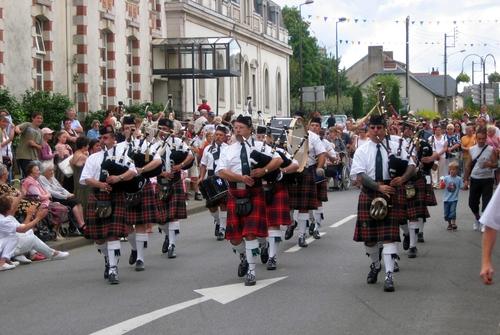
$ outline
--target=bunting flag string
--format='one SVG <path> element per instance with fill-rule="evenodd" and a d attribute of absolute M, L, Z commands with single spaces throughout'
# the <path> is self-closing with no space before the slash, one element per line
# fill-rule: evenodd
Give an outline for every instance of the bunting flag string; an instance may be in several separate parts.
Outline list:
<path fill-rule="evenodd" d="M 421 19 L 417 20 L 413 19 L 409 21 L 411 25 L 438 25 L 448 23 L 452 23 L 453 25 L 462 24 L 499 24 L 500 19 L 484 19 L 480 18 L 478 19 L 453 19 L 445 20 L 441 19 L 431 20 L 427 20 Z M 396 24 L 405 24 L 406 19 L 392 19 L 382 20 L 363 18 L 337 17 L 319 16 L 308 15 L 307 17 L 310 21 L 311 19 L 325 22 L 325 23 L 329 22 L 334 23 L 340 20 L 344 22 L 357 24 L 360 23 L 383 23 L 392 22 Z"/>
<path fill-rule="evenodd" d="M 403 41 L 369 41 L 351 40 L 339 39 L 339 45 L 398 45 L 403 45 L 407 42 Z M 457 45 L 468 47 L 478 47 L 499 46 L 500 42 L 491 42 L 487 43 L 481 42 L 470 42 L 468 43 L 457 43 Z M 426 45 L 430 46 L 434 45 L 438 46 L 442 45 L 443 41 L 413 41 L 412 44 L 415 45 Z"/>

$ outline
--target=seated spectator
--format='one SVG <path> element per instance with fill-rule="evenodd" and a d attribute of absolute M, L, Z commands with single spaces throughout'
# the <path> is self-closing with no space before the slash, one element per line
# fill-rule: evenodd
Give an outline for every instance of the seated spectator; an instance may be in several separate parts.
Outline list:
<path fill-rule="evenodd" d="M 93 120 L 91 125 L 91 129 L 89 129 L 87 133 L 87 137 L 90 139 L 98 139 L 99 137 L 99 132 L 100 122 L 97 120 Z"/>
<path fill-rule="evenodd" d="M 101 151 L 101 145 L 100 140 L 96 139 L 91 139 L 88 146 L 89 156 L 94 153 Z M 78 184 L 78 179 L 77 182 Z"/>
<path fill-rule="evenodd" d="M 57 202 L 51 201 L 52 197 L 50 193 L 43 188 L 39 181 L 40 171 L 38 164 L 34 163 L 29 163 L 26 169 L 28 176 L 22 181 L 22 191 L 28 196 L 40 201 L 42 208 L 48 208 L 51 215 L 51 222 L 58 237 L 60 237 L 59 230 L 63 221 L 67 220 L 67 215 L 68 211 L 65 206 Z"/>
<path fill-rule="evenodd" d="M 62 131 L 66 132 L 67 134 L 66 142 L 70 145 L 73 150 L 75 145 L 75 144 L 77 137 L 78 139 L 78 132 L 77 134 L 76 130 L 72 129 L 72 120 L 68 118 L 67 118 L 63 120 L 64 127 Z"/>
<path fill-rule="evenodd" d="M 11 185 L 8 184 L 8 171 L 6 166 L 0 163 L 0 197 L 5 195 L 10 196 L 16 198 L 23 194 L 22 192 Z M 19 202 L 17 204 L 17 208 L 15 214 L 16 218 L 24 218 L 26 215 L 26 211 L 29 207 L 33 206 L 37 206 L 41 203 L 35 200 L 31 200 L 21 197 Z"/>
<path fill-rule="evenodd" d="M 56 139 L 57 143 L 55 146 L 56 154 L 54 159 L 54 163 L 57 164 L 61 162 L 65 159 L 72 155 L 73 155 L 73 148 L 67 144 L 68 135 L 65 131 L 61 131 L 56 134 Z M 73 192 L 74 184 L 73 180 L 73 176 L 68 177 L 63 174 L 58 168 L 56 172 L 56 177 L 66 190 Z M 76 146 L 76 140 L 75 143 Z"/>
<path fill-rule="evenodd" d="M 64 189 L 54 176 L 54 165 L 49 162 L 42 164 L 42 168 L 41 171 L 43 175 L 39 176 L 39 181 L 43 188 L 51 194 L 53 200 L 58 202 L 67 207 L 71 208 L 73 214 L 78 224 L 78 228 L 82 230 L 85 225 L 83 215 L 83 209 L 81 204 L 75 199 L 75 195 Z"/>
<path fill-rule="evenodd" d="M 76 201 L 82 205 L 84 216 L 86 212 L 87 200 L 89 196 L 89 188 L 85 185 L 80 185 L 79 182 L 82 171 L 86 161 L 89 155 L 89 139 L 86 137 L 78 137 L 76 144 L 76 149 L 74 153 L 73 157 L 70 162 L 74 172 L 73 176 L 74 182 L 74 192 Z"/>
<path fill-rule="evenodd" d="M 54 260 L 64 259 L 68 257 L 70 253 L 55 250 L 49 247 L 43 242 L 33 233 L 32 228 L 36 226 L 46 215 L 47 209 L 37 209 L 36 206 L 32 206 L 27 210 L 27 214 L 22 225 L 16 218 L 12 216 L 16 209 L 12 198 L 8 196 L 0 196 L 0 245 L 4 246 L 2 250 L 0 265 L 0 271 L 6 270 L 14 268 L 17 263 L 10 262 L 10 258 L 18 259 L 23 263 L 27 263 L 31 262 L 23 255 L 33 251 L 42 253 L 47 258 Z"/>

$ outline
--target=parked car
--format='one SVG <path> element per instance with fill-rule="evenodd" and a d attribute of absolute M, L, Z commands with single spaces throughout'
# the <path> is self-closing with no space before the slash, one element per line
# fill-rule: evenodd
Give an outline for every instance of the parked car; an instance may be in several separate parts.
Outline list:
<path fill-rule="evenodd" d="M 338 114 L 339 115 L 334 115 L 336 123 L 341 123 L 345 124 L 347 120 L 347 116 Z M 327 128 L 327 122 L 330 116 L 331 115 L 323 115 L 322 118 L 322 128 Z"/>

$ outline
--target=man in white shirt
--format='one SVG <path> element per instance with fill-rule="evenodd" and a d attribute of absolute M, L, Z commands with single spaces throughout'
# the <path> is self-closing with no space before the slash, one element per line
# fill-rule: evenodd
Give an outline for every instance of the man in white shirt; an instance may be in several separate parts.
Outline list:
<path fill-rule="evenodd" d="M 500 211 L 497 209 L 500 204 L 500 187 L 497 188 L 488 205 L 480 218 L 480 223 L 485 226 L 482 242 L 482 262 L 480 275 L 484 283 L 488 285 L 493 283 L 493 276 L 494 270 L 491 261 L 492 252 L 496 241 L 497 231 L 500 230 Z"/>
<path fill-rule="evenodd" d="M 371 258 L 370 272 L 367 277 L 367 284 L 376 284 L 378 275 L 381 270 L 379 255 L 380 244 L 384 245 L 382 251 L 386 274 L 383 291 L 390 292 L 394 291 L 393 273 L 398 251 L 397 242 L 400 242 L 399 226 L 406 222 L 405 204 L 406 200 L 402 185 L 408 181 L 415 172 L 415 164 L 411 160 L 402 176 L 392 176 L 389 167 L 389 151 L 394 153 L 398 152 L 398 143 L 390 141 L 386 138 L 386 122 L 383 116 L 375 115 L 370 118 L 369 127 L 370 141 L 361 147 L 355 152 L 351 169 L 351 178 L 356 178 L 358 184 L 363 186 L 359 196 L 358 213 L 354 237 L 355 242 L 364 242 L 367 255 Z M 401 160 L 407 160 L 407 154 L 403 147 L 401 151 Z"/>
<path fill-rule="evenodd" d="M 252 168 L 250 164 L 250 154 L 255 150 L 260 152 L 263 148 L 263 143 L 252 138 L 252 120 L 250 116 L 239 115 L 234 124 L 234 130 L 237 141 L 229 146 L 220 156 L 219 164 L 216 168 L 215 173 L 229 182 L 229 193 L 227 208 L 228 216 L 226 234 L 226 239 L 230 241 L 235 251 L 240 257 L 240 263 L 238 267 L 238 276 L 243 277 L 246 271 L 245 286 L 251 286 L 256 284 L 255 270 L 256 258 L 259 252 L 259 245 L 258 238 L 266 238 L 268 234 L 265 209 L 266 205 L 261 178 L 268 173 L 277 169 L 283 161 L 277 153 L 272 154 L 270 146 L 265 154 L 272 157 L 271 161 L 265 166 L 261 168 Z"/>

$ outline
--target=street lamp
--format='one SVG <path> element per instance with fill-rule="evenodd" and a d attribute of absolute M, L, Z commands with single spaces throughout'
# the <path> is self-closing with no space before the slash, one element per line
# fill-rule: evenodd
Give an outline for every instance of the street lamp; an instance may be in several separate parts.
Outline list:
<path fill-rule="evenodd" d="M 444 53 L 444 75 L 443 79 L 444 83 L 445 111 L 445 116 L 447 119 L 448 115 L 448 101 L 447 82 L 447 60 L 448 56 L 451 56 L 458 53 L 462 53 L 466 51 L 465 49 L 455 52 L 449 55 L 447 55 L 447 49 L 446 42 L 445 42 Z M 446 41 L 446 33 L 445 35 L 445 41 Z"/>
<path fill-rule="evenodd" d="M 339 22 L 343 22 L 347 20 L 345 17 L 340 17 L 336 22 L 336 30 L 335 28 L 336 36 L 336 55 L 335 53 L 336 61 L 336 84 L 337 88 L 336 107 L 337 113 L 339 113 L 339 108 L 340 88 L 339 69 L 338 45 L 338 24 Z"/>
<path fill-rule="evenodd" d="M 480 102 L 482 100 L 482 104 L 486 105 L 486 76 L 485 67 L 487 58 L 490 57 L 493 59 L 495 70 L 496 72 L 496 61 L 495 57 L 491 54 L 490 53 L 486 55 L 483 57 L 477 54 L 473 53 L 471 53 L 464 57 L 463 61 L 462 62 L 462 68 L 461 72 L 463 73 L 465 60 L 471 56 L 474 56 L 479 58 L 481 62 L 480 63 L 482 69 L 483 75 L 483 80 L 482 85 L 480 82 L 480 88 L 482 91 L 482 99 L 480 98 Z"/>
<path fill-rule="evenodd" d="M 300 112 L 303 112 L 303 85 L 304 87 L 303 78 L 303 58 L 302 47 L 303 49 L 302 42 L 302 17 L 301 8 L 303 5 L 307 5 L 311 4 L 315 1 L 313 0 L 306 0 L 305 2 L 299 5 L 300 24 L 299 31 L 299 62 L 300 84 Z"/>

